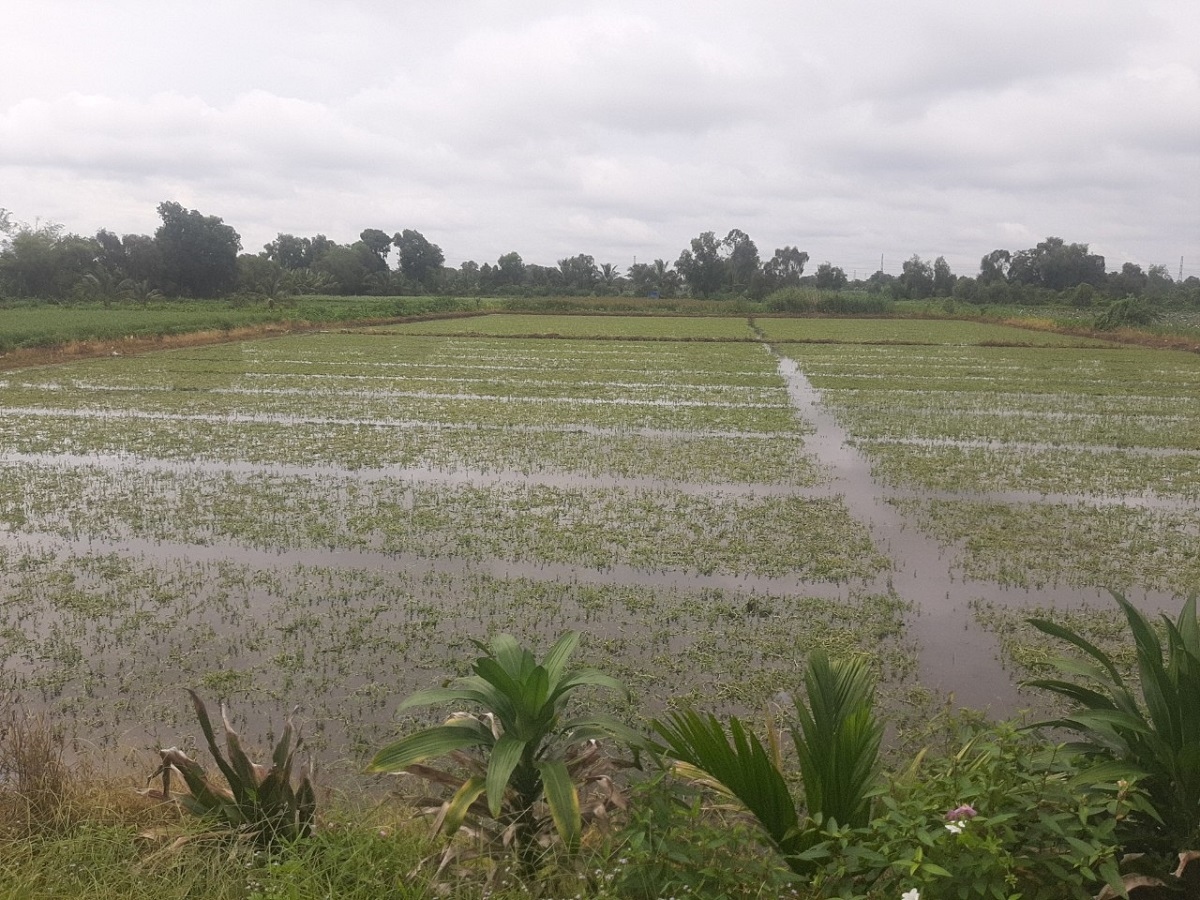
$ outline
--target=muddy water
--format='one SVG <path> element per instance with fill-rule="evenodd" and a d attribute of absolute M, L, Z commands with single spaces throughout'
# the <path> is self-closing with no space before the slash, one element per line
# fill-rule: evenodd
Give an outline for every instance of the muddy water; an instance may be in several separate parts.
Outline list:
<path fill-rule="evenodd" d="M 1043 591 L 1007 588 L 991 582 L 965 581 L 955 572 L 956 548 L 943 546 L 923 532 L 888 500 L 913 495 L 909 492 L 890 490 L 873 478 L 869 459 L 854 446 L 848 433 L 822 403 L 820 395 L 793 359 L 780 357 L 779 368 L 796 411 L 816 432 L 805 439 L 805 448 L 829 473 L 826 490 L 844 500 L 851 515 L 868 526 L 878 549 L 893 561 L 889 588 L 913 606 L 909 622 L 910 635 L 920 646 L 919 678 L 923 685 L 952 696 L 959 705 L 989 711 L 995 715 L 1009 715 L 1028 705 L 1001 664 L 998 646 L 993 636 L 975 624 L 970 605 L 975 600 L 1016 607 L 1053 606 L 1072 608 L 1084 605 L 1111 608 L 1112 599 L 1105 591 L 1059 587 Z M 1011 502 L 1024 499 L 1046 502 L 1056 498 L 1008 492 L 993 494 L 947 494 L 954 499 Z M 1129 597 L 1147 612 L 1172 609 L 1176 601 L 1168 595 L 1147 592 Z M 1102 498 L 1062 495 L 1060 501 L 1105 502 Z M 1159 501 L 1146 499 L 1143 505 L 1159 507 Z M 1165 508 L 1175 508 L 1173 501 L 1164 501 Z"/>

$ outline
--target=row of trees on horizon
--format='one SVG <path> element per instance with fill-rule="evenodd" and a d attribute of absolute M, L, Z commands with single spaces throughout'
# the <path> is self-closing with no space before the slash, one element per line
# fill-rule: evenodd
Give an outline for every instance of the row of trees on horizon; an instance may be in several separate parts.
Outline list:
<path fill-rule="evenodd" d="M 809 272 L 810 255 L 794 246 L 779 247 L 765 260 L 749 234 L 734 228 L 723 239 L 710 230 L 693 239 L 674 262 L 635 263 L 624 271 L 582 253 L 547 266 L 527 262 L 515 251 L 500 256 L 494 263 L 465 261 L 458 268 L 446 266 L 443 250 L 412 228 L 394 232 L 366 227 L 355 242 L 341 245 L 322 234 L 309 237 L 280 233 L 257 254 L 244 252 L 239 233 L 221 219 L 167 200 L 157 207 L 162 223 L 153 235 L 115 233 L 101 228 L 93 237 L 69 233 L 56 224 L 32 226 L 15 222 L 10 212 L 0 208 L 0 298 L 56 301 L 129 299 L 145 302 L 160 297 L 218 298 L 238 295 L 273 299 L 300 294 L 396 296 L 434 294 L 458 296 L 521 295 L 584 295 L 763 299 L 794 288 L 862 292 L 898 299 L 953 298 L 974 303 L 1033 303 L 1063 301 L 1089 307 L 1104 297 L 1200 303 L 1200 277 L 1173 280 L 1166 266 L 1124 263 L 1119 271 L 1107 271 L 1105 257 L 1090 252 L 1088 245 L 1051 237 L 1025 250 L 995 249 L 983 257 L 977 275 L 955 276 L 943 256 L 929 262 L 916 255 L 904 262 L 900 276 L 877 271 L 866 279 L 852 281 L 842 268 L 825 261 Z"/>

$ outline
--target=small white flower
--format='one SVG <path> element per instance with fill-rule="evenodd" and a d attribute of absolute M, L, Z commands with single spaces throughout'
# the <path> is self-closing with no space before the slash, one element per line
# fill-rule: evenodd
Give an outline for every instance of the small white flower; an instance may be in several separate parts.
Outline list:
<path fill-rule="evenodd" d="M 920 900 L 920 894 L 918 889 L 914 888 L 903 893 L 900 900 Z"/>
<path fill-rule="evenodd" d="M 946 823 L 945 826 L 946 830 L 953 834 L 961 834 L 965 828 L 965 821 L 961 820 L 959 821 L 954 821 Z"/>

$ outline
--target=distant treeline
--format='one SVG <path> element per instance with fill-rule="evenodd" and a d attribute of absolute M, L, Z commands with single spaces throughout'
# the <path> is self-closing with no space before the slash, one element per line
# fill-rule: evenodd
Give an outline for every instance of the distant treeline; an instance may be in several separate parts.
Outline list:
<path fill-rule="evenodd" d="M 808 273 L 809 253 L 792 246 L 779 248 L 765 261 L 750 236 L 736 228 L 720 239 L 710 230 L 693 239 L 674 262 L 637 263 L 623 270 L 582 253 L 549 266 L 528 263 L 515 251 L 501 255 L 494 263 L 466 261 L 456 268 L 446 266 L 443 250 L 412 228 L 392 233 L 367 227 L 353 244 L 338 244 L 320 233 L 310 238 L 281 233 L 256 254 L 243 252 L 240 234 L 221 219 L 168 201 L 157 206 L 162 223 L 153 235 L 115 233 L 103 228 L 92 237 L 68 233 L 59 225 L 31 226 L 14 222 L 11 213 L 0 208 L 0 299 L 37 299 L 56 302 L 120 300 L 148 302 L 161 297 L 212 298 L 237 296 L 269 300 L 302 295 L 385 296 L 606 296 L 764 299 L 780 310 L 803 304 L 803 290 L 851 292 L 892 299 L 950 298 L 976 304 L 1019 304 L 1069 303 L 1082 308 L 1128 297 L 1151 303 L 1200 304 L 1200 277 L 1175 282 L 1166 266 L 1125 263 L 1119 271 L 1107 272 L 1105 259 L 1082 244 L 1051 237 L 1031 248 L 1017 251 L 997 249 L 982 257 L 978 274 L 955 276 L 943 256 L 929 262 L 914 254 L 897 277 L 878 270 L 867 279 L 851 281 L 842 268 L 825 261 Z"/>

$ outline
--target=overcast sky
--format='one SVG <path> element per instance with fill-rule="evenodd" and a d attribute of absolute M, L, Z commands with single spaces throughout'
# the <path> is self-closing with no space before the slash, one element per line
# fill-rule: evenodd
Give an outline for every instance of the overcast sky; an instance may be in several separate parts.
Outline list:
<path fill-rule="evenodd" d="M 1089 244 L 1116 269 L 1126 260 L 1200 275 L 1200 2 L 1196 0 L 748 0 L 716 2 L 477 0 L 434 2 L 222 0 L 2 0 L 0 22 L 0 203 L 20 221 L 55 221 L 76 232 L 154 233 L 163 199 L 224 218 L 254 253 L 280 231 L 352 242 L 363 228 L 416 229 L 443 248 L 448 263 L 493 261 L 510 250 L 540 265 L 583 252 L 624 269 L 633 261 L 674 260 L 699 232 L 743 229 L 765 257 L 789 243 L 863 278 L 880 266 L 895 273 L 909 256 L 945 256 L 957 274 L 977 274 L 980 257 L 995 248 L 1024 249 L 1051 235 Z"/>

